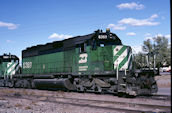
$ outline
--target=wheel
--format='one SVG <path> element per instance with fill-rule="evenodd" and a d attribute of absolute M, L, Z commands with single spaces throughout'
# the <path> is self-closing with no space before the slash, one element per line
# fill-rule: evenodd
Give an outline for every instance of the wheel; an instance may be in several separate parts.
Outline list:
<path fill-rule="evenodd" d="M 85 91 L 83 86 L 79 85 L 78 87 L 77 85 L 77 91 L 80 92 L 84 92 Z"/>
<path fill-rule="evenodd" d="M 22 86 L 22 81 L 20 80 L 16 80 L 16 83 L 14 85 L 15 88 L 21 88 Z"/>
<path fill-rule="evenodd" d="M 31 86 L 30 82 L 28 81 L 30 80 L 22 80 L 22 82 L 23 86 L 22 84 L 23 88 L 30 88 Z"/>
<path fill-rule="evenodd" d="M 157 93 L 158 91 L 158 87 L 156 83 L 156 82 L 152 85 L 151 89 L 151 93 Z"/>
<path fill-rule="evenodd" d="M 9 88 L 13 88 L 14 86 L 14 81 L 12 80 L 10 81 L 8 81 L 8 86 Z"/>
<path fill-rule="evenodd" d="M 0 87 L 4 87 L 5 86 L 4 81 L 4 79 L 3 79 L 1 80 L 0 81 Z"/>
<path fill-rule="evenodd" d="M 102 88 L 100 86 L 96 85 L 94 91 L 98 93 L 102 93 Z"/>

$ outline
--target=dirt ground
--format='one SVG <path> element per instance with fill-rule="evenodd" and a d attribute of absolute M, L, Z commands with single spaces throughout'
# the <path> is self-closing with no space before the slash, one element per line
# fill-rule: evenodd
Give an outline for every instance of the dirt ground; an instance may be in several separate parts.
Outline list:
<path fill-rule="evenodd" d="M 144 110 L 144 107 L 139 107 L 139 109 L 137 104 L 139 104 L 167 106 L 171 105 L 170 100 L 164 101 L 166 100 L 152 100 L 148 98 L 127 98 L 110 95 L 103 95 L 91 93 L 78 93 L 72 92 L 52 91 L 40 90 L 24 89 L 20 89 L 0 88 L 0 113 L 120 113 L 124 113 L 126 112 L 116 110 L 97 108 L 86 106 L 91 104 L 96 105 L 106 106 L 109 107 L 109 104 L 103 102 L 99 103 L 92 102 L 86 103 L 84 101 L 85 106 L 80 106 L 66 103 L 70 103 L 70 100 L 63 100 L 63 98 L 71 98 L 84 99 L 95 100 L 106 101 L 119 102 L 122 104 L 115 104 L 111 107 L 116 107 L 122 109 L 133 109 Z M 44 96 L 48 96 L 53 97 L 57 102 L 52 102 L 46 101 L 47 99 L 48 98 Z M 77 103 L 83 104 L 83 102 L 81 103 L 77 100 L 72 100 L 74 104 L 75 103 L 79 104 Z M 128 104 L 123 105 L 121 102 L 128 103 L 133 103 L 132 105 Z M 24 95 L 25 95 L 30 98 L 28 99 L 23 99 Z M 157 108 L 153 110 L 157 111 L 155 112 L 162 111 L 158 108 Z M 33 97 L 34 95 L 38 95 L 38 97 L 34 98 Z M 62 98 L 54 98 L 55 97 L 53 96 L 61 97 L 62 97 Z M 4 95 L 9 95 L 9 97 L 7 96 L 4 97 Z M 10 95 L 14 95 L 12 97 L 12 99 Z"/>
<path fill-rule="evenodd" d="M 159 88 L 171 88 L 171 75 L 163 75 L 159 76 L 156 76 L 155 79 Z"/>
<path fill-rule="evenodd" d="M 28 96 L 28 95 L 33 96 L 31 95 L 49 96 L 68 97 L 72 98 L 85 99 L 101 100 L 112 101 L 136 103 L 141 103 L 141 104 L 145 103 L 148 104 L 171 105 L 171 101 L 170 100 L 166 101 L 152 100 L 154 101 L 147 99 L 139 99 L 121 98 L 117 97 L 119 96 L 108 95 L 104 95 L 89 93 L 81 93 L 69 92 L 55 91 L 35 90 L 27 89 L 29 90 L 24 89 L 10 89 L 0 88 L 0 113 L 117 113 L 120 111 L 110 110 L 104 109 L 92 108 L 85 106 L 85 107 L 70 105 L 72 104 L 54 103 L 45 101 L 43 101 L 47 99 L 44 97 L 38 97 L 38 100 L 28 99 L 19 98 L 22 97 L 18 94 L 21 93 Z M 156 76 L 155 78 L 157 82 L 159 88 L 171 88 L 171 75 L 163 75 L 161 76 Z M 4 93 L 6 95 L 14 93 L 14 91 L 13 90 L 17 91 L 18 96 L 17 98 L 13 98 L 3 97 Z M 123 108 L 131 107 L 132 106 L 127 106 Z M 156 109 L 158 113 L 158 111 L 160 109 Z M 124 113 L 126 112 L 121 112 Z"/>

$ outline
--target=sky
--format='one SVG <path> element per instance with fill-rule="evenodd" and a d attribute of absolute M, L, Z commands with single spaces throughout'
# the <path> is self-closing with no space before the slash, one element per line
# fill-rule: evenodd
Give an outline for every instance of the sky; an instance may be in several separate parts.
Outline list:
<path fill-rule="evenodd" d="M 108 28 L 120 38 L 123 44 L 131 46 L 135 52 L 141 51 L 141 46 L 143 45 L 143 41 L 159 35 L 164 36 L 168 39 L 171 45 L 170 9 L 170 0 L 0 0 L 0 55 L 5 53 L 9 53 L 14 54 L 21 58 L 21 51 L 29 47 L 34 46 L 40 44 L 45 44 L 56 40 L 60 40 L 75 36 L 84 35 L 90 34 L 99 29 L 101 29 L 104 31 Z"/>

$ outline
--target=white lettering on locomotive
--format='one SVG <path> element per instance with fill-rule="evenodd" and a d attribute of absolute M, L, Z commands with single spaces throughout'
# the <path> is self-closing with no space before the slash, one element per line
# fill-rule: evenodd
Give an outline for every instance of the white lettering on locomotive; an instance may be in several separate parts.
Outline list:
<path fill-rule="evenodd" d="M 32 62 L 23 62 L 23 66 L 24 70 L 26 68 L 32 68 Z"/>
<path fill-rule="evenodd" d="M 101 39 L 107 39 L 107 35 L 99 35 L 98 38 Z"/>
<path fill-rule="evenodd" d="M 89 66 L 79 66 L 79 71 L 87 71 L 88 67 Z"/>

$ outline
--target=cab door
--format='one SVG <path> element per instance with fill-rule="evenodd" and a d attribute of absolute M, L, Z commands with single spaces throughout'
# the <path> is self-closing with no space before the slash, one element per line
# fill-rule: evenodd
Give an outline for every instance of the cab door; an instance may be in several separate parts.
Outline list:
<path fill-rule="evenodd" d="M 83 43 L 79 45 L 78 52 L 78 57 L 77 55 L 78 62 L 77 60 L 78 67 L 77 65 L 78 69 L 78 74 L 89 74 L 89 53 L 90 49 L 87 45 L 86 43 Z"/>

